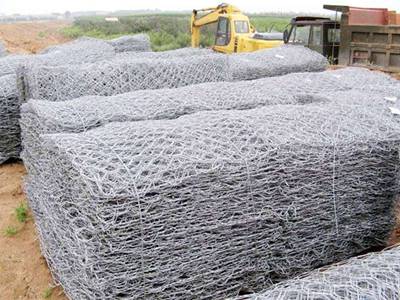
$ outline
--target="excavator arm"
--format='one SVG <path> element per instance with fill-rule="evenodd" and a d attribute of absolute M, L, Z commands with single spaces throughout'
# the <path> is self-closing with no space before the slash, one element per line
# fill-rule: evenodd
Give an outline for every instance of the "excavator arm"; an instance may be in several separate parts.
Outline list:
<path fill-rule="evenodd" d="M 193 10 L 191 18 L 191 27 L 192 47 L 199 47 L 200 43 L 200 33 L 201 27 L 209 24 L 216 23 L 221 15 L 225 14 L 236 13 L 240 13 L 240 10 L 234 6 L 227 4 L 222 3 L 216 7 L 214 7 L 196 10 Z M 204 14 L 200 16 L 198 14 L 200 12 Z"/>

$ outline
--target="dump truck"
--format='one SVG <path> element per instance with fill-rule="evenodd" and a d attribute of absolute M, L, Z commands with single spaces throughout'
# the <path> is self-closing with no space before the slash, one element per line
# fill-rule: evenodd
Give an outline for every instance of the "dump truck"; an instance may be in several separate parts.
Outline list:
<path fill-rule="evenodd" d="M 200 36 L 202 27 L 210 24 L 217 23 L 217 28 L 214 47 L 212 47 L 215 51 L 225 53 L 250 52 L 262 49 L 277 47 L 283 44 L 283 34 L 279 33 L 257 33 L 254 26 L 250 22 L 249 18 L 245 15 L 235 6 L 224 3 L 215 7 L 193 10 L 191 18 L 191 43 L 192 47 L 199 47 L 200 43 Z"/>
<path fill-rule="evenodd" d="M 372 69 L 376 69 L 391 72 L 400 72 L 400 14 L 385 8 L 363 8 L 346 6 L 330 5 L 324 5 L 324 8 L 336 12 L 335 21 L 328 18 L 312 17 L 306 16 L 293 18 L 284 33 L 284 43 L 301 44 L 319 52 L 328 58 L 333 64 L 337 64 L 349 66 L 365 66 Z M 336 17 L 341 14 L 340 20 Z"/>

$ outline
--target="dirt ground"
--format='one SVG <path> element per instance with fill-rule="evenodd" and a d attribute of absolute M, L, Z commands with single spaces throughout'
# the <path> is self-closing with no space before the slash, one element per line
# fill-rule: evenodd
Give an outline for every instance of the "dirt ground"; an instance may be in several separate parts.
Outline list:
<path fill-rule="evenodd" d="M 52 299 L 67 300 L 59 287 L 52 289 L 53 282 L 45 260 L 41 254 L 38 240 L 30 211 L 26 222 L 22 223 L 17 220 L 15 210 L 21 203 L 26 203 L 25 197 L 21 187 L 23 177 L 25 173 L 25 169 L 22 163 L 12 163 L 0 166 L 0 276 L 0 299 L 21 299 L 25 300 L 44 299 Z M 9 237 L 6 233 L 7 228 L 16 228 L 16 234 Z"/>
<path fill-rule="evenodd" d="M 7 24 L 0 24 L 0 38 L 5 44 L 8 51 L 12 53 L 36 53 L 49 46 L 66 42 L 69 40 L 58 31 L 71 23 L 64 21 L 44 21 L 42 22 L 26 22 Z"/>
<path fill-rule="evenodd" d="M 25 173 L 25 169 L 22 163 L 13 163 L 0 166 L 0 298 L 9 300 L 18 299 L 25 300 L 48 299 L 67 300 L 60 287 L 53 287 L 53 281 L 45 260 L 41 254 L 38 240 L 31 214 L 29 213 L 26 223 L 21 223 L 17 220 L 15 209 L 22 203 L 27 203 L 21 187 L 22 178 Z M 0 24 L 0 40 L 4 42 L 9 53 L 36 53 L 49 46 L 69 41 L 58 32 L 70 23 L 63 21 L 52 21 L 50 22 L 36 22 L 8 24 Z M 17 232 L 13 236 L 7 235 L 6 231 L 11 229 Z"/>

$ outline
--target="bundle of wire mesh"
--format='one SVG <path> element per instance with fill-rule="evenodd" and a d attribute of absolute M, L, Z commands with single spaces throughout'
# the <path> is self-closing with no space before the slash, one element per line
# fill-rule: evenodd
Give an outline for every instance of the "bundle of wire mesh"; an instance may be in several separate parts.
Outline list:
<path fill-rule="evenodd" d="M 116 59 L 116 51 L 132 50 L 141 51 L 148 50 L 149 43 L 147 35 L 136 35 L 132 36 L 128 36 L 108 42 L 90 38 L 84 38 L 65 44 L 49 48 L 39 55 L 10 55 L 0 59 L 0 76 L 1 80 L 0 101 L 0 105 L 2 113 L 0 116 L 0 136 L 2 137 L 0 141 L 0 164 L 10 158 L 15 158 L 19 156 L 20 148 L 20 130 L 18 125 L 19 113 L 19 106 L 25 96 L 25 81 L 24 74 L 25 70 L 31 68 L 36 65 L 43 66 L 55 66 L 64 65 L 75 66 L 78 64 L 95 62 L 103 60 L 107 60 Z M 16 101 L 19 96 L 21 101 Z M 126 45 L 131 42 L 130 46 Z"/>
<path fill-rule="evenodd" d="M 388 109 L 385 97 L 400 99 L 400 83 L 394 80 L 385 74 L 374 72 L 359 68 L 349 68 L 335 71 L 328 71 L 320 73 L 295 73 L 277 77 L 231 83 L 227 82 L 219 83 L 206 83 L 174 89 L 146 90 L 127 93 L 109 97 L 99 96 L 88 96 L 66 101 L 57 102 L 40 100 L 31 100 L 23 106 L 21 125 L 23 130 L 24 150 L 23 158 L 27 168 L 32 170 L 41 168 L 38 160 L 43 159 L 41 143 L 39 136 L 44 133 L 67 132 L 81 132 L 110 122 L 167 119 L 173 119 L 184 115 L 208 110 L 249 109 L 268 105 L 285 104 L 301 104 L 332 101 L 341 98 L 349 101 L 360 100 L 363 105 L 376 106 L 386 106 L 382 109 Z M 336 91 L 362 90 L 361 92 L 343 95 Z"/>
<path fill-rule="evenodd" d="M 47 53 L 35 55 L 11 55 L 1 58 L 0 59 L 0 76 L 10 74 L 14 74 L 21 65 L 31 66 L 32 65 L 50 66 L 69 65 L 75 65 L 85 63 L 96 62 L 102 60 L 107 60 L 115 57 L 115 52 L 113 47 L 107 43 L 99 40 L 86 39 L 78 42 L 67 43 L 61 47 Z"/>
<path fill-rule="evenodd" d="M 115 60 L 122 59 L 167 59 L 181 57 L 191 57 L 201 55 L 206 55 L 217 54 L 213 50 L 209 49 L 201 48 L 190 48 L 188 47 L 172 50 L 156 52 L 134 52 L 130 51 L 117 53 Z"/>
<path fill-rule="evenodd" d="M 18 115 L 14 112 L 18 112 L 20 104 L 18 99 L 18 95 L 16 85 L 16 75 L 7 75 L 0 77 L 0 164 L 12 157 L 18 157 L 20 150 L 20 130 L 18 122 Z"/>
<path fill-rule="evenodd" d="M 220 53 L 189 58 L 153 59 L 132 59 L 100 62 L 95 64 L 89 64 L 77 66 L 45 67 L 36 65 L 24 72 L 25 98 L 44 99 L 54 101 L 59 101 L 71 99 L 86 95 L 99 95 L 108 96 L 135 90 L 148 89 L 173 88 L 205 82 L 226 81 L 230 79 L 227 57 Z"/>
<path fill-rule="evenodd" d="M 300 299 L 308 300 L 315 299 L 320 299 L 373 300 L 377 299 L 384 300 L 396 300 L 400 299 L 400 246 L 396 246 L 384 251 L 354 258 L 342 263 L 325 268 L 320 269 L 300 277 L 283 282 L 272 287 L 266 291 L 255 295 L 238 297 L 237 300 L 277 300 Z"/>
<path fill-rule="evenodd" d="M 15 158 L 19 156 L 20 146 L 20 131 L 18 123 L 20 112 L 20 104 L 23 99 L 17 100 L 24 91 L 24 83 L 23 76 L 20 76 L 24 69 L 28 68 L 34 65 L 49 65 L 53 66 L 67 64 L 71 66 L 85 62 L 92 62 L 105 59 L 110 59 L 115 57 L 115 53 L 113 47 L 104 42 L 88 40 L 66 45 L 60 50 L 50 52 L 46 54 L 34 55 L 10 55 L 0 58 L 0 109 L 2 113 L 0 115 L 0 134 L 1 138 L 0 143 L 0 164 L 10 158 Z"/>
<path fill-rule="evenodd" d="M 399 122 L 386 112 L 361 105 L 349 105 L 344 102 L 300 105 L 277 105 L 253 110 L 202 112 L 171 120 L 112 123 L 83 133 L 44 135 L 47 159 L 43 161 L 41 178 L 28 178 L 26 190 L 38 223 L 43 250 L 56 279 L 62 284 L 67 295 L 73 299 L 107 299 L 126 298 L 189 299 L 206 298 L 221 299 L 236 295 L 243 288 L 259 291 L 272 283 L 319 266 L 338 261 L 380 244 L 390 233 L 394 222 L 393 209 L 394 196 L 397 192 L 396 175 L 398 171 Z"/>
<path fill-rule="evenodd" d="M 118 38 L 110 40 L 104 40 L 88 37 L 82 37 L 70 42 L 54 46 L 49 47 L 45 49 L 41 52 L 42 54 L 49 53 L 56 51 L 63 51 L 67 49 L 72 46 L 76 47 L 81 44 L 83 46 L 90 46 L 87 42 L 93 42 L 93 46 L 96 46 L 96 43 L 107 43 L 112 46 L 116 53 L 125 52 L 140 52 L 151 51 L 150 39 L 147 34 L 137 34 L 131 35 L 122 36 Z"/>
<path fill-rule="evenodd" d="M 128 56 L 115 56 L 113 48 L 104 42 L 91 39 L 85 39 L 56 47 L 44 54 L 33 56 L 34 60 L 27 60 L 27 56 L 16 56 L 7 60 L 0 60 L 0 69 L 5 73 L 14 72 L 17 67 L 18 90 L 21 103 L 30 98 L 45 99 L 56 101 L 76 98 L 85 95 L 113 95 L 134 90 L 179 87 L 203 82 L 224 81 L 232 80 L 232 71 L 230 67 L 231 58 L 221 54 L 212 53 L 208 50 L 181 49 L 164 54 L 156 54 L 161 59 L 152 59 L 153 54 L 144 54 L 144 56 L 133 56 L 131 51 Z M 102 63 L 76 65 L 82 63 L 110 58 Z M 9 111 L 17 119 L 19 115 L 18 106 Z M 10 131 L 11 136 L 16 134 L 17 129 Z M 53 67 L 61 64 L 67 64 L 67 66 Z M 318 70 L 322 67 L 318 65 L 314 70 Z M 301 64 L 296 64 L 299 69 Z M 244 57 L 240 56 L 241 62 Z"/>
<path fill-rule="evenodd" d="M 277 76 L 295 72 L 312 72 L 324 70 L 327 66 L 327 62 L 326 58 L 317 52 L 301 46 L 291 45 L 284 45 L 284 46 L 248 53 L 244 53 L 234 54 L 230 56 L 231 65 L 233 80 L 244 80 L 255 79 L 263 77 Z"/>
<path fill-rule="evenodd" d="M 151 59 L 146 60 L 142 59 L 138 60 L 130 58 L 123 60 L 120 56 L 119 60 L 76 67 L 58 67 L 34 66 L 26 71 L 24 75 L 26 84 L 26 97 L 31 98 L 57 101 L 71 99 L 86 95 L 109 95 L 141 89 L 173 88 L 186 85 L 204 82 L 242 80 L 280 75 L 293 72 L 310 71 L 321 71 L 327 66 L 327 60 L 320 54 L 300 46 L 284 46 L 279 48 L 264 50 L 252 53 L 245 53 L 229 55 L 219 54 L 213 54 L 157 60 Z"/>

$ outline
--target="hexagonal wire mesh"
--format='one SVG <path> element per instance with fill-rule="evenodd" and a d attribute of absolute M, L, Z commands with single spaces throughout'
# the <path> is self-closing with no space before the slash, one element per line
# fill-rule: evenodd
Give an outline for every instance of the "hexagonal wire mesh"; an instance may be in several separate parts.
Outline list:
<path fill-rule="evenodd" d="M 357 257 L 333 266 L 322 268 L 300 277 L 289 280 L 273 286 L 262 293 L 234 298 L 237 300 L 272 300 L 309 299 L 339 299 L 356 300 L 363 299 L 372 300 L 376 299 L 389 300 L 395 300 L 400 299 L 400 245 L 378 253 L 373 253 L 363 256 Z"/>
<path fill-rule="evenodd" d="M 44 252 L 55 275 L 71 298 L 89 297 L 107 299 L 122 297 L 131 298 L 189 299 L 202 296 L 217 299 L 235 295 L 244 287 L 259 290 L 272 283 L 324 264 L 340 260 L 382 243 L 382 238 L 389 235 L 394 222 L 393 209 L 394 195 L 398 192 L 397 179 L 400 124 L 388 110 L 388 105 L 380 94 L 381 105 L 367 101 L 371 94 L 364 94 L 364 98 L 345 99 L 353 93 L 343 92 L 332 96 L 331 100 L 343 97 L 341 101 L 302 105 L 278 105 L 243 111 L 202 112 L 170 120 L 112 123 L 84 133 L 43 135 L 46 159 L 42 160 L 40 176 L 28 178 L 26 188 L 37 222 Z"/>
<path fill-rule="evenodd" d="M 81 47 L 87 43 L 105 43 L 100 41 L 87 39 L 65 46 L 61 46 L 40 56 L 34 63 L 18 62 L 18 56 L 9 70 L 13 70 L 16 65 L 22 64 L 17 73 L 18 84 L 21 101 L 31 97 L 40 99 L 63 100 L 89 94 L 112 95 L 139 89 L 151 89 L 183 86 L 203 82 L 231 80 L 238 77 L 237 70 L 244 70 L 246 64 L 248 73 L 252 69 L 259 76 L 271 76 L 303 69 L 317 71 L 325 68 L 326 60 L 320 55 L 302 47 L 285 47 L 279 49 L 229 57 L 202 49 L 183 49 L 157 54 L 143 52 L 139 54 L 131 52 L 115 56 L 111 59 L 101 63 L 91 64 L 85 64 L 81 66 L 71 65 L 67 67 L 46 67 L 48 61 L 55 65 L 61 61 L 72 62 L 78 60 L 68 50 L 64 56 L 60 49 L 74 49 L 73 53 L 85 52 Z M 14 119 L 19 117 L 19 107 L 14 107 L 8 111 Z M 263 68 L 251 61 L 257 60 L 259 62 L 264 60 Z M 9 155 L 3 152 L 2 157 L 9 157 L 18 151 L 13 150 Z M 83 57 L 92 58 L 91 53 L 80 57 L 80 61 L 85 61 Z M 9 133 L 14 135 L 18 128 L 12 128 Z M 90 49 L 96 48 L 101 51 L 101 46 L 97 47 L 85 45 Z M 0 145 L 0 148 L 9 149 L 8 145 Z M 60 58 L 70 55 L 69 60 Z M 305 56 L 301 62 L 298 56 Z M 248 77 L 247 73 L 243 73 L 244 78 Z M 0 70 L 2 65 L 2 60 L 0 60 Z M 53 61 L 51 57 L 58 58 Z M 3 67 L 8 64 L 3 62 Z M 37 74 L 35 70 L 40 70 Z"/>

